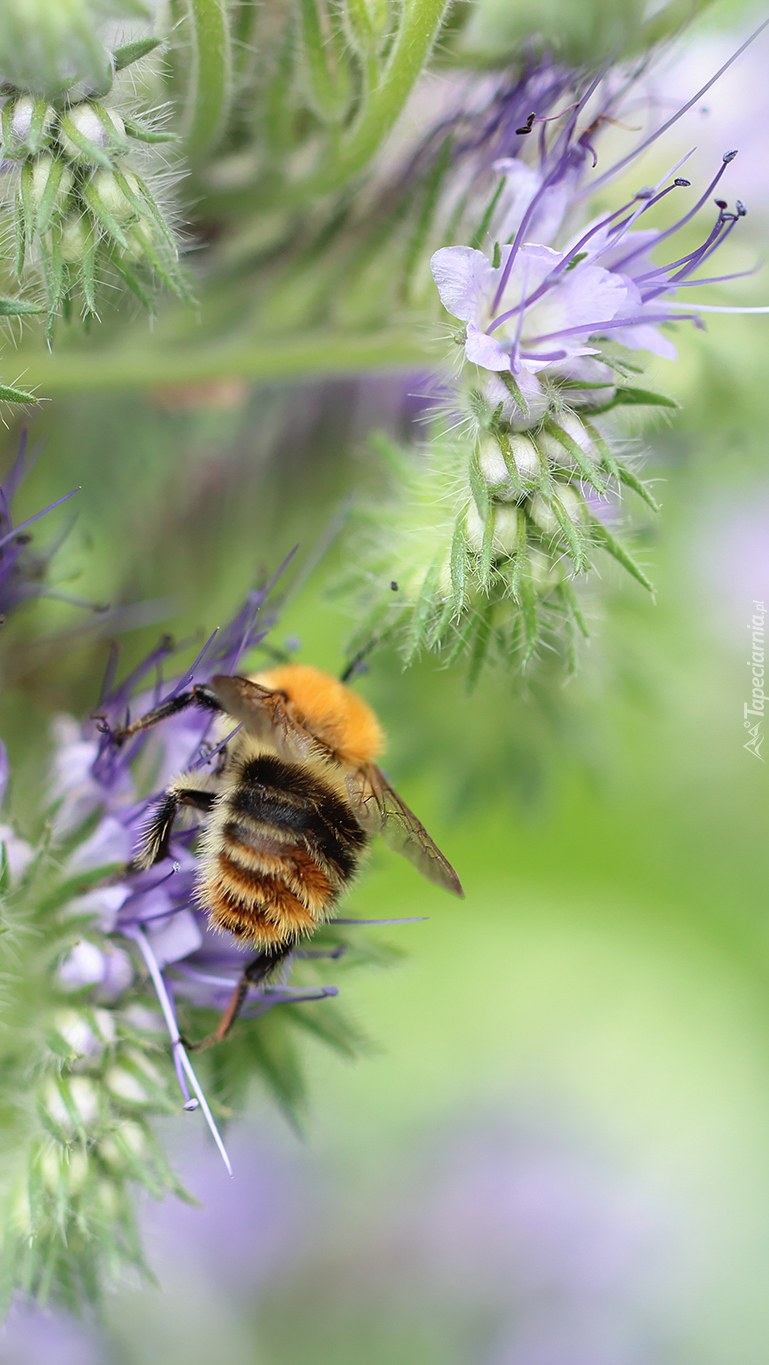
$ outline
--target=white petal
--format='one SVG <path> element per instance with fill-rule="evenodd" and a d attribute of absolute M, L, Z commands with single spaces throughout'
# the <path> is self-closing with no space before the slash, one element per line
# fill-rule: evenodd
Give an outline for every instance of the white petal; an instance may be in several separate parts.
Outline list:
<path fill-rule="evenodd" d="M 431 269 L 444 307 L 454 316 L 465 322 L 476 321 L 482 301 L 486 298 L 490 290 L 493 272 L 491 264 L 483 252 L 463 245 L 439 249 L 431 259 Z"/>
<path fill-rule="evenodd" d="M 465 350 L 468 360 L 489 370 L 496 372 L 510 370 L 510 356 L 495 338 L 486 334 L 473 324 L 469 324 L 467 328 L 467 335 Z"/>

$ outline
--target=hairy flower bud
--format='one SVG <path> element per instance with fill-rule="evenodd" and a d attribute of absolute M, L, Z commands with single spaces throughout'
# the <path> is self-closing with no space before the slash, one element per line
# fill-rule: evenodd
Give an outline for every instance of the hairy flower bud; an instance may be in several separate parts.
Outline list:
<path fill-rule="evenodd" d="M 59 248 L 62 261 L 69 265 L 80 265 L 83 260 L 93 229 L 86 216 L 81 215 L 69 219 L 63 224 Z"/>
<path fill-rule="evenodd" d="M 85 1187 L 89 1172 L 89 1166 L 87 1154 L 80 1147 L 51 1140 L 43 1149 L 38 1160 L 38 1168 L 43 1185 L 54 1195 L 60 1195 L 63 1185 L 70 1195 L 76 1195 Z"/>
<path fill-rule="evenodd" d="M 127 1118 L 121 1124 L 119 1129 L 103 1138 L 98 1145 L 98 1155 L 108 1168 L 120 1174 L 128 1173 L 135 1167 L 136 1163 L 146 1159 L 149 1144 L 146 1131 L 142 1125 Z"/>
<path fill-rule="evenodd" d="M 113 219 L 121 225 L 137 218 L 137 209 L 128 197 L 112 171 L 96 170 L 90 178 L 90 189 Z M 129 188 L 135 195 L 139 195 L 139 186 L 136 177 L 127 172 L 124 177 Z"/>
<path fill-rule="evenodd" d="M 2 127 L 3 157 L 9 160 L 21 160 L 40 151 L 50 138 L 56 110 L 44 100 L 27 94 L 15 99 L 9 99 L 3 107 L 0 123 Z"/>
<path fill-rule="evenodd" d="M 552 503 L 539 494 L 532 499 L 530 506 L 530 514 L 533 521 L 547 535 L 557 535 L 561 529 L 561 524 L 553 510 Z M 577 525 L 583 521 L 586 513 L 585 504 L 579 493 L 567 484 L 558 483 L 554 490 L 568 517 Z"/>
<path fill-rule="evenodd" d="M 146 1105 L 149 1101 L 149 1095 L 146 1089 L 132 1072 L 119 1065 L 115 1065 L 107 1072 L 106 1083 L 111 1092 L 121 1101 L 131 1104 Z"/>
<path fill-rule="evenodd" d="M 126 150 L 125 125 L 120 115 L 115 111 L 89 101 L 85 101 L 72 107 L 61 116 L 58 133 L 58 142 L 64 153 L 72 160 L 94 164 L 109 165 L 110 158 Z"/>
<path fill-rule="evenodd" d="M 99 1094 L 94 1082 L 89 1077 L 74 1076 L 67 1078 L 61 1078 L 58 1082 L 51 1078 L 43 1088 L 43 1104 L 45 1113 L 53 1122 L 57 1129 L 69 1134 L 74 1134 L 78 1127 L 92 1128 L 97 1125 L 100 1113 Z"/>
<path fill-rule="evenodd" d="M 65 206 L 73 185 L 73 175 L 71 170 L 58 159 L 47 153 L 38 157 L 32 165 L 29 180 L 29 194 L 31 206 L 37 222 L 38 231 L 45 231 L 50 223 Z"/>

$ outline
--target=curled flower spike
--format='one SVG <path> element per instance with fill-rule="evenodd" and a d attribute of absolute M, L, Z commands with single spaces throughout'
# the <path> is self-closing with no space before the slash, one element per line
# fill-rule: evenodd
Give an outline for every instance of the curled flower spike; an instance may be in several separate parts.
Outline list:
<path fill-rule="evenodd" d="M 0 123 L 4 156 L 10 167 L 3 186 L 14 224 L 16 275 L 25 281 L 31 271 L 42 273 L 49 317 L 47 338 L 52 339 L 55 319 L 61 312 L 67 320 L 78 306 L 85 320 L 98 317 L 97 297 L 102 284 L 122 281 L 151 311 L 153 283 L 160 281 L 183 299 L 191 298 L 179 268 L 177 239 L 171 221 L 143 171 L 152 169 L 148 146 L 169 140 L 168 134 L 133 117 L 117 88 L 110 94 L 113 75 L 157 47 L 156 39 L 119 49 L 113 56 L 110 79 L 100 94 L 111 97 L 109 105 L 93 94 L 86 98 L 75 88 L 52 104 L 25 93 L 12 93 L 4 103 Z"/>
<path fill-rule="evenodd" d="M 620 438 L 614 415 L 624 407 L 675 409 L 675 402 L 639 384 L 633 352 L 646 351 L 674 360 L 676 351 L 667 329 L 682 319 L 704 328 L 701 315 L 723 305 L 691 304 L 679 297 L 684 289 L 734 277 L 710 274 L 711 259 L 746 214 L 744 203 L 719 197 L 737 151 L 726 151 L 709 184 L 692 195 L 690 181 L 679 173 L 686 156 L 653 187 L 641 187 L 630 200 L 576 229 L 568 223 L 585 194 L 597 158 L 601 125 L 614 120 L 618 100 L 601 96 L 599 76 L 559 115 L 549 115 L 547 103 L 510 124 L 497 112 L 491 121 L 495 140 L 479 135 L 469 151 L 486 169 L 462 170 L 463 185 L 485 187 L 483 200 L 466 192 L 461 217 L 468 233 L 464 244 L 441 245 L 431 256 L 432 275 L 443 307 L 464 327 L 453 336 L 461 348 L 460 375 L 437 402 L 425 459 L 409 468 L 392 448 L 385 455 L 401 486 L 389 533 L 364 550 L 371 566 L 363 591 L 364 618 L 351 650 L 373 640 L 398 642 L 407 663 L 423 650 L 437 650 L 448 663 L 465 655 L 473 682 L 487 662 L 525 669 L 545 649 L 561 654 L 570 670 L 576 665 L 576 639 L 588 630 L 575 588 L 607 554 L 651 592 L 647 571 L 612 532 L 620 500 L 627 489 L 658 511 L 652 492 L 638 477 L 628 442 Z M 698 245 L 676 254 L 672 240 L 714 201 L 716 206 Z M 646 228 L 649 211 L 682 200 L 685 206 L 668 227 Z M 602 111 L 583 129 L 584 108 L 597 99 Z"/>

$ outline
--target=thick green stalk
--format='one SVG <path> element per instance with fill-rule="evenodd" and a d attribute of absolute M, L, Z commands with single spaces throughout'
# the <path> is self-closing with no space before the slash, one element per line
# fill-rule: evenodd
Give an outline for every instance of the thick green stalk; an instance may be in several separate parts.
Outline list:
<path fill-rule="evenodd" d="M 294 203 L 310 196 L 333 192 L 348 183 L 370 160 L 397 119 L 430 54 L 451 0 L 404 0 L 399 27 L 379 84 L 369 92 L 358 119 L 335 146 L 325 163 L 307 179 L 285 189 L 280 198 Z"/>
<path fill-rule="evenodd" d="M 22 368 L 25 385 L 38 386 L 40 398 L 58 392 L 185 385 L 223 378 L 242 378 L 249 381 L 295 379 L 317 375 L 349 374 L 424 366 L 434 360 L 426 342 L 415 329 L 400 328 L 368 333 L 343 333 L 326 330 L 260 338 L 257 342 L 241 338 L 234 342 L 211 341 L 188 347 L 177 344 L 156 344 L 151 336 L 145 336 L 143 344 L 67 351 L 61 347 L 48 354 L 35 344 L 13 356 L 16 366 Z"/>
<path fill-rule="evenodd" d="M 189 62 L 189 73 L 185 101 L 185 150 L 192 161 L 197 161 L 215 148 L 224 132 L 231 105 L 233 89 L 230 33 L 226 0 L 178 0 L 174 8 L 185 16 L 180 30 Z"/>

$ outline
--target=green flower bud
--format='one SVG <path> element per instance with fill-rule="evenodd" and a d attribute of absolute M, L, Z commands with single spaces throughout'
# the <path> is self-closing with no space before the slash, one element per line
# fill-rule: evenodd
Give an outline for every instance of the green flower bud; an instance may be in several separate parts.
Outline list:
<path fill-rule="evenodd" d="M 532 520 L 547 535 L 556 535 L 560 529 L 560 524 L 551 507 L 542 496 L 536 495 L 531 502 L 529 510 Z M 567 484 L 557 484 L 555 490 L 567 514 L 576 525 L 580 525 L 585 519 L 585 504 L 578 492 Z"/>
<path fill-rule="evenodd" d="M 497 505 L 495 513 L 495 518 L 493 542 L 493 547 L 507 554 L 513 553 L 518 546 L 519 538 L 519 515 L 517 507 L 506 505 Z"/>
<path fill-rule="evenodd" d="M 128 259 L 138 260 L 146 255 L 146 240 L 152 240 L 154 228 L 153 223 L 146 219 L 139 219 L 126 233 L 127 246 L 123 249 L 121 254 Z"/>
<path fill-rule="evenodd" d="M 77 265 L 82 263 L 84 255 L 88 247 L 88 240 L 94 229 L 86 215 L 81 215 L 70 219 L 64 224 L 61 236 L 60 249 L 62 261 L 70 265 Z"/>
<path fill-rule="evenodd" d="M 121 1101 L 132 1104 L 146 1105 L 150 1098 L 147 1091 L 133 1074 L 124 1067 L 115 1065 L 106 1073 L 106 1083 L 111 1092 Z"/>
<path fill-rule="evenodd" d="M 117 1174 L 126 1174 L 135 1164 L 135 1159 L 141 1160 L 145 1158 L 148 1150 L 147 1136 L 143 1126 L 133 1121 L 127 1120 L 120 1124 L 120 1130 L 108 1135 L 98 1143 L 98 1155 L 108 1168 Z"/>
<path fill-rule="evenodd" d="M 86 1077 L 74 1076 L 57 1082 L 50 1078 L 43 1090 L 43 1102 L 44 1110 L 58 1129 L 71 1135 L 79 1125 L 86 1128 L 96 1125 L 100 1113 L 98 1092 L 92 1081 Z"/>
<path fill-rule="evenodd" d="M 536 446 L 531 439 L 523 435 L 511 434 L 509 440 L 511 449 L 519 475 L 524 483 L 533 483 L 537 481 L 541 472 L 541 459 Z"/>
<path fill-rule="evenodd" d="M 391 8 L 386 0 L 346 0 L 343 15 L 348 39 L 355 50 L 363 57 L 379 51 L 389 31 L 393 16 Z"/>
<path fill-rule="evenodd" d="M 492 540 L 492 549 L 501 554 L 510 554 L 517 548 L 519 533 L 518 507 L 502 503 L 496 503 L 490 513 L 494 518 L 494 526 Z M 482 551 L 485 535 L 485 525 L 474 504 L 471 504 L 466 517 L 466 537 L 468 548 L 479 555 Z"/>
<path fill-rule="evenodd" d="M 547 554 L 535 548 L 531 548 L 527 555 L 527 562 L 528 576 L 537 593 L 544 594 L 561 582 L 562 576 L 560 571 Z"/>
<path fill-rule="evenodd" d="M 73 175 L 71 170 L 58 159 L 47 153 L 37 158 L 32 166 L 29 181 L 29 193 L 30 203 L 39 231 L 45 231 L 52 220 L 63 210 L 73 185 Z"/>
<path fill-rule="evenodd" d="M 43 1185 L 52 1193 L 57 1194 L 64 1182 L 71 1194 L 77 1194 L 82 1190 L 87 1180 L 89 1170 L 87 1154 L 79 1147 L 65 1146 L 57 1142 L 53 1142 L 42 1151 L 39 1160 L 39 1170 Z"/>
<path fill-rule="evenodd" d="M 126 150 L 125 126 L 121 116 L 113 110 L 108 110 L 88 100 L 74 106 L 61 116 L 58 134 L 58 142 L 64 152 L 70 159 L 87 163 L 108 165 L 110 156 Z"/>
<path fill-rule="evenodd" d="M 111 171 L 99 170 L 91 175 L 89 183 L 98 200 L 115 221 L 122 225 L 137 218 L 137 211 Z M 140 192 L 136 177 L 127 172 L 124 178 L 131 190 L 138 196 Z"/>
<path fill-rule="evenodd" d="M 114 1014 L 111 1010 L 101 1008 L 97 1008 L 94 1012 L 93 1016 L 95 1025 L 102 1042 L 108 1046 L 114 1044 L 116 1037 L 116 1026 Z"/>
<path fill-rule="evenodd" d="M 25 95 L 13 100 L 8 100 L 2 110 L 3 155 L 10 160 L 18 160 L 37 153 L 50 138 L 55 111 L 44 99 Z"/>
<path fill-rule="evenodd" d="M 89 1057 L 95 1052 L 102 1053 L 103 1045 L 96 1036 L 88 1020 L 85 1015 L 75 1010 L 63 1010 L 56 1015 L 54 1020 L 55 1028 L 75 1055 L 79 1057 Z"/>
<path fill-rule="evenodd" d="M 98 1182 L 95 1199 L 95 1203 L 105 1221 L 110 1222 L 118 1222 L 123 1212 L 119 1190 L 111 1180 L 103 1179 Z"/>
<path fill-rule="evenodd" d="M 517 491 L 511 479 L 501 447 L 494 436 L 488 435 L 481 439 L 478 456 L 481 473 L 487 485 L 496 498 L 508 500 L 516 499 Z"/>

